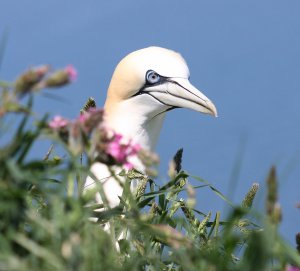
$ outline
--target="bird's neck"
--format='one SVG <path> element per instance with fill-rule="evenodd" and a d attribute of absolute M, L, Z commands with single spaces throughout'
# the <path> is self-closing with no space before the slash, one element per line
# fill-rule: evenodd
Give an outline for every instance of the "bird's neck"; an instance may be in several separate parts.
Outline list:
<path fill-rule="evenodd" d="M 145 104 L 133 104 L 128 100 L 127 102 L 126 100 L 121 102 L 113 104 L 107 103 L 105 105 L 105 124 L 116 132 L 121 134 L 128 139 L 132 139 L 134 143 L 138 143 L 142 148 L 153 151 L 156 145 L 158 139 L 165 115 L 165 113 L 159 114 L 151 111 L 151 106 L 150 104 L 147 111 L 147 105 L 145 108 Z"/>

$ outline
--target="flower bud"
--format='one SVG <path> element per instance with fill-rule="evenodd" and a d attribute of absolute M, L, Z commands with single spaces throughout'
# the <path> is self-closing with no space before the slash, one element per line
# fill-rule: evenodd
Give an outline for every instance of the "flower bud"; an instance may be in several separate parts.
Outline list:
<path fill-rule="evenodd" d="M 257 192 L 259 188 L 259 184 L 257 183 L 253 183 L 251 188 L 250 189 L 247 193 L 241 205 L 242 207 L 247 208 L 251 208 L 255 197 Z"/>
<path fill-rule="evenodd" d="M 50 128 L 55 130 L 65 128 L 70 122 L 70 121 L 60 116 L 56 116 L 48 123 L 50 124 L 48 124 Z"/>
<path fill-rule="evenodd" d="M 77 76 L 77 72 L 73 66 L 71 65 L 70 65 L 65 68 L 66 69 L 59 70 L 55 72 L 46 79 L 45 83 L 45 87 L 58 87 L 66 85 L 76 80 Z"/>
<path fill-rule="evenodd" d="M 97 127 L 102 123 L 103 119 L 103 113 L 104 111 L 102 109 L 90 108 L 88 110 L 83 112 L 78 118 L 77 120 L 80 124 L 82 128 L 82 129 L 88 136 L 92 131 L 93 129 Z"/>
<path fill-rule="evenodd" d="M 18 93 L 23 95 L 32 90 L 44 77 L 49 70 L 49 66 L 48 65 L 44 65 L 36 68 L 32 68 L 25 72 L 18 78 L 17 79 L 15 83 L 15 91 Z"/>
<path fill-rule="evenodd" d="M 94 108 L 96 108 L 96 103 L 93 97 L 89 97 L 87 101 L 83 107 L 80 111 L 81 115 L 82 114 L 85 112 L 89 111 L 89 109 Z"/>
<path fill-rule="evenodd" d="M 60 116 L 55 116 L 48 124 L 49 128 L 57 133 L 62 140 L 66 142 L 68 141 L 69 134 L 69 130 L 68 128 L 71 122 L 68 120 Z"/>

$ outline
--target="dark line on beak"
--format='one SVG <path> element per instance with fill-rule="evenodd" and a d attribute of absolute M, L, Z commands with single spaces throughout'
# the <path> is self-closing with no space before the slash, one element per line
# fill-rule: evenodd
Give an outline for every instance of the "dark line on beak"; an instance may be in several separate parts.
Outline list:
<path fill-rule="evenodd" d="M 183 86 L 176 81 L 170 80 L 172 79 L 167 79 L 166 81 L 173 83 L 179 86 L 187 91 L 193 95 L 197 97 L 205 102 L 207 102 L 205 100 L 194 93 L 192 92 L 188 89 Z M 173 96 L 175 96 L 174 94 Z"/>
<path fill-rule="evenodd" d="M 201 103 L 195 102 L 197 101 L 190 100 L 186 98 L 172 94 L 168 92 L 169 94 L 178 98 L 183 99 L 190 102 L 195 103 L 205 108 L 209 111 L 211 112 L 211 109 L 207 106 L 206 101 L 207 100 L 205 100 L 189 90 L 189 89 L 186 88 L 177 82 L 170 79 L 167 79 L 168 82 L 175 84 L 179 86 L 190 93 L 191 94 L 202 100 L 204 102 L 203 104 Z"/>
<path fill-rule="evenodd" d="M 151 92 L 144 92 L 144 94 L 148 94 L 149 95 L 156 100 L 162 104 L 167 106 L 174 107 L 171 105 L 167 104 L 163 102 L 159 99 L 153 95 L 152 96 Z"/>
<path fill-rule="evenodd" d="M 177 108 L 181 108 L 179 107 L 175 107 L 171 105 L 167 104 L 163 102 L 159 99 L 150 93 L 157 92 L 159 91 L 144 91 L 145 88 L 152 86 L 162 85 L 165 83 L 171 83 L 175 84 L 180 87 L 187 91 L 191 94 L 203 101 L 203 103 L 199 103 L 195 101 L 179 96 L 169 93 L 166 88 L 166 90 L 165 93 L 175 97 L 188 101 L 192 103 L 195 103 L 205 108 L 209 111 L 211 111 L 209 107 L 207 105 L 205 100 L 189 90 L 176 81 L 175 81 L 171 79 L 173 77 L 167 77 L 161 76 L 161 80 L 158 82 L 154 84 L 147 84 L 147 83 L 136 93 L 129 98 L 132 98 L 141 95 L 145 94 L 149 95 L 156 100 L 162 104 L 168 106 L 170 106 L 170 109 L 166 111 L 168 111 Z M 158 93 L 164 93 L 163 91 L 162 91 Z"/>

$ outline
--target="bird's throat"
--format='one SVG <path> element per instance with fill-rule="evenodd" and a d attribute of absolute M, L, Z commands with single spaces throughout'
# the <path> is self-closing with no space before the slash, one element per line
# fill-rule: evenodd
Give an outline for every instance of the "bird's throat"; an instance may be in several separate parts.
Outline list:
<path fill-rule="evenodd" d="M 161 129 L 165 115 L 165 112 L 153 112 L 145 110 L 146 108 L 141 104 L 135 104 L 134 106 L 130 103 L 125 101 L 121 103 L 116 104 L 108 110 L 104 111 L 106 112 L 105 122 L 108 127 L 112 129 L 116 132 L 122 134 L 125 138 L 132 139 L 136 143 L 140 144 L 142 148 L 153 151 L 155 148 Z"/>

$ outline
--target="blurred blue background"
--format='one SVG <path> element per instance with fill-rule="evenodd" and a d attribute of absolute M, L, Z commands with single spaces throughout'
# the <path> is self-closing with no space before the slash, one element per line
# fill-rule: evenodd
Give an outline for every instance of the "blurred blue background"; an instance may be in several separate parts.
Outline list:
<path fill-rule="evenodd" d="M 283 234 L 293 245 L 295 233 L 300 231 L 300 210 L 294 207 L 300 200 L 300 108 L 300 2 L 296 0 L 285 1 L 273 0 L 251 0 L 245 1 L 233 0 L 187 1 L 171 0 L 159 1 L 121 0 L 99 1 L 57 1 L 22 1 L 1 1 L 0 36 L 7 31 L 8 38 L 0 74 L 1 79 L 14 80 L 17 74 L 31 66 L 48 63 L 57 68 L 72 64 L 78 69 L 79 77 L 74 85 L 54 92 L 65 101 L 57 101 L 40 95 L 36 107 L 39 113 L 48 112 L 74 118 L 89 96 L 95 97 L 99 106 L 103 105 L 111 75 L 115 66 L 121 58 L 131 51 L 152 45 L 156 45 L 180 51 L 190 66 L 191 82 L 213 100 L 218 109 L 219 117 L 215 119 L 211 117 L 183 109 L 170 112 L 165 122 L 157 149 L 161 157 L 161 177 L 166 181 L 168 162 L 178 148 L 184 147 L 184 169 L 209 181 L 236 202 L 241 200 L 253 182 L 258 182 L 263 186 L 271 164 L 277 166 L 280 184 L 280 201 L 283 211 L 283 222 L 281 228 Z M 198 208 L 205 211 L 224 210 L 224 203 L 209 190 L 198 190 Z M 264 209 L 264 192 L 262 188 L 256 201 L 258 209 Z M 49 145 L 44 144 L 37 155 L 44 155 Z"/>

